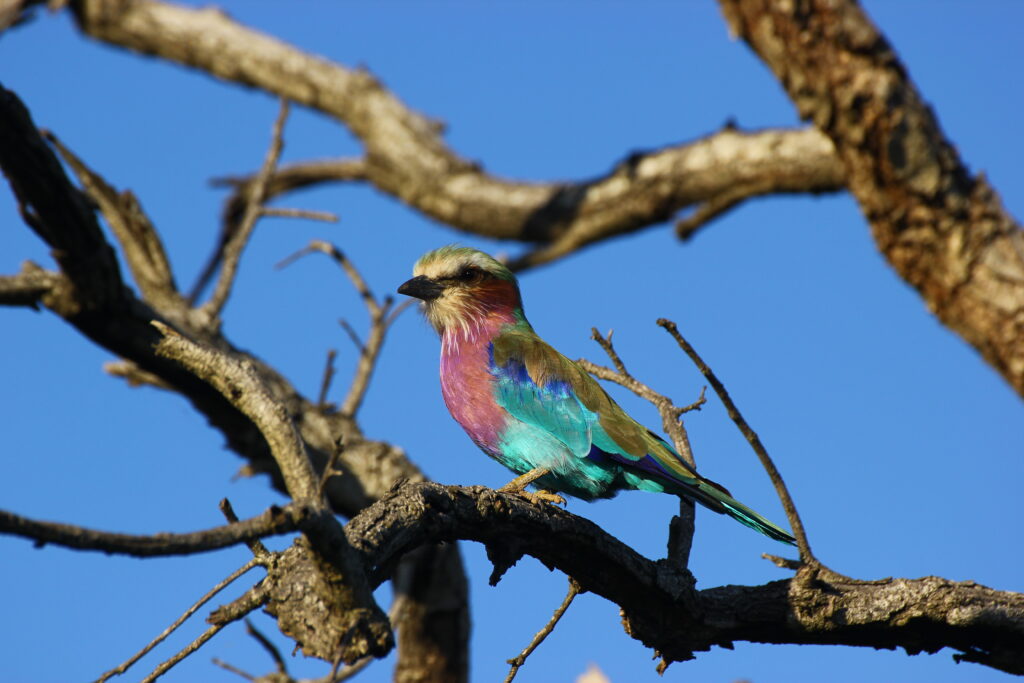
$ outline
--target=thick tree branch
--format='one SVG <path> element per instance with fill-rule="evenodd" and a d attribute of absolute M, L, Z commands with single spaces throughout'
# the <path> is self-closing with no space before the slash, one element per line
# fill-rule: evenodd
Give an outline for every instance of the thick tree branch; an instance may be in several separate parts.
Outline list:
<path fill-rule="evenodd" d="M 366 156 L 356 170 L 321 167 L 302 169 L 302 183 L 308 184 L 318 173 L 323 180 L 348 179 L 368 180 L 380 189 L 433 218 L 461 230 L 496 238 L 535 242 L 544 246 L 513 262 L 517 270 L 546 263 L 592 243 L 666 221 L 682 208 L 705 204 L 720 205 L 722 196 L 733 206 L 744 198 L 779 192 L 832 192 L 843 188 L 844 178 L 829 141 L 815 131 L 768 131 L 746 134 L 727 129 L 696 142 L 647 153 L 632 154 L 602 178 L 572 183 L 513 182 L 484 172 L 479 165 L 460 157 L 443 142 L 439 125 L 409 108 L 365 70 L 355 70 L 307 54 L 287 44 L 240 25 L 219 11 L 187 9 L 151 0 L 78 0 L 73 6 L 81 30 L 96 39 L 193 67 L 229 81 L 255 87 L 321 111 L 345 124 L 365 144 Z"/>
<path fill-rule="evenodd" d="M 683 661 L 714 646 L 729 647 L 736 642 L 848 645 L 933 653 L 947 646 L 960 652 L 957 658 L 1024 675 L 1024 595 L 990 589 L 972 582 L 955 582 L 936 577 L 858 581 L 815 566 L 804 566 L 794 578 L 758 586 L 724 586 L 695 592 L 692 575 L 664 561 L 649 561 L 589 521 L 552 506 L 535 506 L 519 497 L 480 487 L 461 487 L 422 483 L 403 486 L 353 519 L 345 529 L 351 543 L 380 582 L 399 556 L 422 543 L 463 539 L 498 546 L 514 554 L 528 554 L 572 577 L 583 589 L 600 595 L 621 606 L 627 632 L 671 661 Z"/>
<path fill-rule="evenodd" d="M 88 315 L 90 311 L 123 302 L 123 284 L 114 252 L 105 239 L 86 198 L 70 184 L 60 165 L 36 130 L 26 109 L 15 94 L 0 87 L 0 164 L 17 198 L 23 218 L 53 250 L 53 255 L 72 286 L 59 301 L 53 303 L 69 316 Z"/>
<path fill-rule="evenodd" d="M 57 150 L 78 178 L 84 190 L 100 210 L 118 240 L 134 281 L 139 287 L 144 298 L 160 308 L 181 304 L 167 256 L 162 243 L 153 226 L 134 194 L 130 191 L 119 192 L 62 144 L 52 132 L 46 131 L 43 135 Z"/>
<path fill-rule="evenodd" d="M 973 346 L 995 367 L 1019 394 L 1024 395 L 1024 235 L 984 176 L 970 174 L 890 45 L 853 0 L 808 0 L 791 4 L 763 0 L 719 0 L 732 31 L 746 41 L 779 78 L 804 119 L 810 120 L 833 141 L 848 180 L 848 186 L 870 224 L 877 245 L 901 277 L 918 290 L 929 309 Z"/>
<path fill-rule="evenodd" d="M 157 319 L 174 325 L 180 333 L 251 365 L 271 394 L 293 417 L 316 468 L 322 469 L 339 438 L 347 445 L 338 462 L 347 476 L 331 478 L 325 490 L 335 510 L 351 515 L 383 494 L 399 479 L 422 480 L 423 476 L 398 447 L 366 439 L 353 419 L 325 412 L 301 395 L 282 375 L 252 356 L 237 350 L 178 296 L 148 303 L 135 297 L 124 284 L 113 251 L 106 242 L 87 201 L 66 179 L 61 166 L 40 136 L 23 105 L 13 94 L 0 91 L 0 163 L 19 201 L 25 221 L 52 247 L 62 273 L 30 284 L 23 277 L 13 284 L 15 300 L 33 297 L 98 344 L 119 355 L 138 369 L 132 376 L 150 378 L 182 394 L 225 435 L 229 446 L 250 461 L 249 472 L 268 472 L 278 488 L 285 485 L 265 439 L 253 422 L 218 392 L 177 363 L 153 353 L 160 336 L 150 322 Z M 443 656 L 426 663 L 407 658 L 405 643 L 399 646 L 399 663 L 430 678 L 435 666 L 436 680 L 464 680 L 468 627 L 447 629 L 447 613 L 454 608 L 468 623 L 465 583 L 438 582 L 417 572 L 433 571 L 434 565 L 411 568 L 420 583 L 438 589 L 422 596 L 426 608 L 418 615 L 428 619 L 440 615 L 440 620 L 406 632 L 432 633 L 433 642 L 444 642 Z M 441 551 L 451 557 L 446 570 L 462 573 L 456 547 L 450 546 Z M 448 666 L 462 671 L 452 679 Z M 38 294 L 41 284 L 50 285 L 46 293 Z"/>
<path fill-rule="evenodd" d="M 282 404 L 273 400 L 253 368 L 211 348 L 204 348 L 175 333 L 165 325 L 155 323 L 166 336 L 155 346 L 158 354 L 178 361 L 217 390 L 253 422 L 264 436 L 284 479 L 288 492 L 297 503 L 311 506 L 316 512 L 302 530 L 309 539 L 316 571 L 310 573 L 309 582 L 321 581 L 330 588 L 317 596 L 338 624 L 334 626 L 339 636 L 331 650 L 350 664 L 367 655 L 383 656 L 392 648 L 393 641 L 389 622 L 376 603 L 338 522 L 327 506 L 300 435 Z M 323 649 L 314 654 L 323 656 Z"/>

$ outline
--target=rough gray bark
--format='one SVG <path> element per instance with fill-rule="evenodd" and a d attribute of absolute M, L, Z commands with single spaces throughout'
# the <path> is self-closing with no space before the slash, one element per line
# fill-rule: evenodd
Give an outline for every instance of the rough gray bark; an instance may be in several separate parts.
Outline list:
<path fill-rule="evenodd" d="M 858 201 L 879 248 L 900 276 L 920 293 L 930 311 L 972 345 L 1020 394 L 1024 395 L 1024 234 L 983 175 L 971 175 L 941 130 L 936 117 L 912 82 L 893 49 L 853 0 L 803 0 L 787 3 L 764 0 L 719 0 L 731 29 L 747 42 L 777 76 L 802 115 L 831 139 L 845 170 L 848 189 Z"/>
<path fill-rule="evenodd" d="M 71 0 L 81 31 L 99 40 L 190 66 L 220 78 L 281 95 L 338 119 L 365 143 L 365 157 L 281 168 L 268 179 L 269 195 L 323 182 L 366 182 L 456 229 L 539 245 L 514 263 L 519 269 L 550 261 L 584 246 L 664 221 L 685 207 L 697 207 L 676 232 L 686 235 L 748 197 L 777 192 L 827 192 L 848 185 L 861 204 L 883 252 L 941 319 L 975 345 L 1019 392 L 1024 392 L 1024 238 L 983 178 L 970 178 L 887 44 L 854 5 L 840 0 L 721 0 L 731 26 L 763 56 L 816 129 L 751 133 L 724 130 L 692 143 L 629 156 L 601 178 L 569 183 L 515 182 L 496 177 L 446 147 L 439 124 L 409 109 L 370 74 L 319 59 L 235 23 L 217 10 L 191 10 L 149 0 Z M 814 565 L 802 568 L 794 579 L 753 587 L 723 587 L 694 593 L 691 576 L 663 563 L 650 562 L 588 523 L 556 510 L 538 510 L 493 492 L 432 486 L 398 448 L 365 438 L 352 416 L 333 413 L 306 398 L 270 367 L 236 348 L 222 335 L 216 315 L 193 306 L 179 292 L 157 234 L 134 197 L 117 191 L 66 152 L 65 158 L 112 227 L 142 298 L 131 293 L 85 199 L 69 183 L 35 131 L 7 124 L 0 126 L 0 161 L 20 200 L 26 220 L 53 249 L 59 272 L 28 264 L 16 275 L 0 277 L 0 304 L 47 307 L 98 343 L 126 359 L 116 371 L 131 380 L 167 387 L 186 396 L 249 462 L 249 472 L 267 472 L 283 488 L 281 474 L 257 425 L 211 387 L 152 350 L 159 337 L 149 321 L 159 319 L 190 339 L 248 363 L 291 417 L 318 471 L 342 441 L 339 466 L 348 476 L 332 478 L 326 488 L 334 509 L 355 518 L 346 533 L 378 581 L 392 574 L 402 606 L 395 619 L 401 638 L 396 680 L 465 680 L 468 621 L 464 575 L 455 545 L 423 547 L 423 543 L 466 538 L 490 544 L 498 576 L 522 552 L 532 553 L 623 607 L 629 632 L 671 660 L 739 640 L 905 648 L 909 652 L 956 648 L 961 658 L 1021 674 L 1022 596 L 938 578 L 856 581 Z M 253 179 L 243 179 L 232 206 L 237 212 Z M 387 493 L 400 480 L 414 482 L 395 493 Z M 374 523 L 388 530 L 384 536 L 369 532 Z"/>
<path fill-rule="evenodd" d="M 555 507 L 533 505 L 520 498 L 481 487 L 457 487 L 426 483 L 406 485 L 357 515 L 346 527 L 346 534 L 378 582 L 396 558 L 425 542 L 473 540 L 499 550 L 498 574 L 526 553 L 567 574 L 584 589 L 605 597 L 621 607 L 626 631 L 670 661 L 684 661 L 713 646 L 728 647 L 737 642 L 847 645 L 932 653 L 947 647 L 958 651 L 957 660 L 978 662 L 1011 673 L 1024 675 L 1024 594 L 994 590 L 971 582 L 955 582 L 936 577 L 866 581 L 845 577 L 820 566 L 804 565 L 793 578 L 757 586 L 726 586 L 696 591 L 691 573 L 668 561 L 650 561 L 588 521 Z"/>
<path fill-rule="evenodd" d="M 80 0 L 73 4 L 81 29 L 96 39 L 198 68 L 217 77 L 266 90 L 318 109 L 344 123 L 367 147 L 357 169 L 350 163 L 319 164 L 291 171 L 304 182 L 362 179 L 434 218 L 459 229 L 493 237 L 540 243 L 539 247 L 514 262 L 517 269 L 548 262 L 590 244 L 664 221 L 686 206 L 696 206 L 693 217 L 680 223 L 683 236 L 749 197 L 778 192 L 826 192 L 846 185 L 861 204 L 880 249 L 937 316 L 977 349 L 1020 394 L 1024 386 L 1024 236 L 983 177 L 968 174 L 888 44 L 851 0 L 824 0 L 778 3 L 767 0 L 720 0 L 731 28 L 754 48 L 779 77 L 801 112 L 836 145 L 835 150 L 801 131 L 778 131 L 773 139 L 725 132 L 690 145 L 630 156 L 603 178 L 577 183 L 523 183 L 494 178 L 444 145 L 439 124 L 409 109 L 370 74 L 309 56 L 286 44 L 240 26 L 218 11 L 182 9 L 150 0 Z"/>
<path fill-rule="evenodd" d="M 193 10 L 151 0 L 78 0 L 71 4 L 82 32 L 98 40 L 199 69 L 218 78 L 264 90 L 325 113 L 347 126 L 365 145 L 365 158 L 355 161 L 319 162 L 284 170 L 278 188 L 306 186 L 314 182 L 361 180 L 456 229 L 497 238 L 535 242 L 542 246 L 516 262 L 518 268 L 545 263 L 587 245 L 667 220 L 686 206 L 706 207 L 710 217 L 748 198 L 776 192 L 831 192 L 842 188 L 843 176 L 827 140 L 815 131 L 771 131 L 749 134 L 726 130 L 696 142 L 647 153 L 630 154 L 603 177 L 573 183 L 512 181 L 487 174 L 478 163 L 462 158 L 442 141 L 442 125 L 409 108 L 367 71 L 352 69 L 305 53 L 292 46 L 238 24 L 217 9 Z"/>
<path fill-rule="evenodd" d="M 349 517 L 378 498 L 399 480 L 423 481 L 423 475 L 396 446 L 365 438 L 353 417 L 325 410 L 299 393 L 283 376 L 257 358 L 234 347 L 219 330 L 219 320 L 203 308 L 190 306 L 183 296 L 168 287 L 174 282 L 162 250 L 151 246 L 160 240 L 149 221 L 123 215 L 142 212 L 136 200 L 118 193 L 76 158 L 68 159 L 92 199 L 113 225 L 132 225 L 133 229 L 114 229 L 133 275 L 149 284 L 139 290 L 159 293 L 151 298 L 138 299 L 125 284 L 112 248 L 106 241 L 87 198 L 72 186 L 16 96 L 4 89 L 0 98 L 0 165 L 17 196 L 26 222 L 52 249 L 61 271 L 50 272 L 28 263 L 19 275 L 6 277 L 0 285 L 2 299 L 18 305 L 42 305 L 57 314 L 90 339 L 129 362 L 118 370 L 135 382 L 155 382 L 182 395 L 224 435 L 230 447 L 249 461 L 248 472 L 267 472 L 276 486 L 285 491 L 285 481 L 264 436 L 254 422 L 209 384 L 179 364 L 155 352 L 162 335 L 150 322 L 159 321 L 186 338 L 250 367 L 271 397 L 293 420 L 315 469 L 321 472 L 340 441 L 344 446 L 335 466 L 350 476 L 332 477 L 324 490 L 334 510 Z M 400 657 L 418 628 L 445 642 L 455 661 L 464 663 L 469 629 L 445 630 L 457 623 L 445 616 L 439 622 L 406 629 L 411 636 L 399 645 Z M 444 606 L 441 611 L 468 610 L 465 583 L 429 583 L 438 591 L 421 598 Z M 461 561 L 454 546 L 439 550 L 452 556 L 446 568 L 461 573 Z M 434 561 L 408 571 L 434 571 Z M 425 610 L 410 616 L 432 617 L 436 612 Z M 452 680 L 447 669 L 436 680 Z M 415 565 L 418 555 L 408 560 Z"/>

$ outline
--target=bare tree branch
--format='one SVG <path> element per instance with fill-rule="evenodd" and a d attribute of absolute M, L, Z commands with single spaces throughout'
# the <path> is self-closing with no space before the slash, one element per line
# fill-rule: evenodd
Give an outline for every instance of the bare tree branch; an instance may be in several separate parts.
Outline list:
<path fill-rule="evenodd" d="M 325 222 L 336 223 L 340 220 L 337 215 L 331 212 L 279 207 L 263 207 L 260 212 L 261 215 L 267 217 L 276 217 L 299 218 Z"/>
<path fill-rule="evenodd" d="M 307 505 L 293 503 L 282 507 L 272 507 L 257 517 L 203 531 L 182 534 L 162 533 L 151 535 L 132 535 L 99 531 L 68 524 L 32 520 L 0 509 L 0 533 L 31 539 L 39 547 L 49 544 L 80 550 L 91 550 L 140 557 L 185 555 L 221 549 L 259 538 L 287 533 L 301 529 L 315 515 L 315 509 Z"/>
<path fill-rule="evenodd" d="M 690 467 L 696 469 L 696 465 L 688 435 L 680 418 L 684 413 L 699 408 L 704 401 L 702 393 L 698 401 L 686 407 L 678 407 L 666 396 L 655 391 L 631 375 L 612 344 L 612 330 L 605 336 L 601 335 L 596 328 L 592 328 L 592 338 L 603 348 L 615 367 L 615 371 L 583 359 L 578 361 L 586 371 L 601 379 L 614 382 L 653 404 L 661 417 L 664 431 L 671 437 L 678 453 Z M 679 501 L 679 514 L 670 521 L 668 545 L 668 559 L 685 568 L 688 564 L 695 528 L 695 503 L 691 499 L 680 496 Z"/>
<path fill-rule="evenodd" d="M 514 678 L 529 656 L 547 637 L 553 630 L 580 591 L 580 586 L 570 577 L 568 593 L 545 626 L 538 632 L 527 646 L 515 657 L 507 661 L 511 667 L 504 683 L 510 683 Z"/>
<path fill-rule="evenodd" d="M 62 278 L 61 274 L 43 269 L 31 262 L 25 262 L 19 274 L 7 276 L 0 276 L 0 305 L 11 306 L 23 306 L 38 309 L 45 295 L 57 287 Z"/>
<path fill-rule="evenodd" d="M 181 304 L 169 262 L 162 243 L 149 219 L 142 209 L 138 200 L 131 191 L 119 192 L 75 155 L 52 132 L 44 131 L 44 136 L 58 151 L 70 168 L 74 171 L 88 196 L 94 201 L 118 240 L 133 278 L 145 298 L 162 308 Z"/>
<path fill-rule="evenodd" d="M 287 99 L 282 99 L 277 117 L 272 130 L 272 138 L 262 165 L 250 189 L 245 210 L 237 230 L 224 245 L 221 260 L 221 269 L 211 298 L 201 307 L 213 320 L 219 316 L 228 297 L 236 276 L 241 255 L 263 210 L 263 204 L 266 198 L 266 186 L 269 178 L 277 164 L 283 148 L 283 129 L 289 113 L 289 105 Z"/>
<path fill-rule="evenodd" d="M 330 181 L 353 181 L 366 180 L 365 163 L 361 160 L 338 159 L 334 160 L 321 160 L 279 166 L 268 180 L 264 190 L 266 200 L 299 189 Z M 196 301 L 201 293 L 209 283 L 221 261 L 225 245 L 237 231 L 255 180 L 255 176 L 215 178 L 211 181 L 214 186 L 224 186 L 234 188 L 224 205 L 221 231 L 214 249 L 199 275 L 189 294 L 189 301 Z"/>
<path fill-rule="evenodd" d="M 3 90 L 0 94 L 0 163 L 21 205 L 25 220 L 53 249 L 62 272 L 42 282 L 51 288 L 40 296 L 38 283 L 15 282 L 15 289 L 32 289 L 31 295 L 86 336 L 125 359 L 119 366 L 130 380 L 156 384 L 179 392 L 227 438 L 228 446 L 249 460 L 248 471 L 269 474 L 275 486 L 284 489 L 284 482 L 265 439 L 252 421 L 209 385 L 178 364 L 154 353 L 154 345 L 162 338 L 150 322 L 155 319 L 173 323 L 179 331 L 248 363 L 275 399 L 289 407 L 317 470 L 323 468 L 339 437 L 347 444 L 338 462 L 347 476 L 331 478 L 325 490 L 335 510 L 351 515 L 388 491 L 397 480 L 422 481 L 423 475 L 399 448 L 365 438 L 355 421 L 337 414 L 327 414 L 296 391 L 284 377 L 255 357 L 235 349 L 218 331 L 208 329 L 206 317 L 168 299 L 157 306 L 136 298 L 123 283 L 114 253 L 105 241 L 87 200 L 68 181 L 56 159 L 40 136 L 23 106 L 13 94 Z M 430 621 L 405 631 L 409 635 L 399 646 L 399 666 L 431 676 L 431 667 L 454 680 L 465 680 L 467 665 L 466 648 L 468 640 L 467 589 L 464 581 L 441 581 L 419 575 L 415 585 L 429 587 L 420 597 L 423 609 L 411 617 Z M 438 551 L 447 557 L 445 570 L 462 575 L 461 561 L 454 546 Z M 429 663 L 417 657 L 423 646 L 431 648 L 443 643 Z M 411 569 L 412 573 L 434 570 L 433 564 Z M 427 634 L 422 647 L 413 641 L 417 634 Z M 414 564 L 425 557 L 415 553 L 407 561 Z M 460 619 L 450 619 L 452 610 L 462 615 Z"/>
<path fill-rule="evenodd" d="M 680 347 L 694 363 L 719 397 L 725 407 L 730 418 L 748 441 L 755 452 L 773 484 L 795 536 L 802 560 L 809 563 L 818 563 L 810 548 L 802 522 L 783 479 L 770 456 L 757 435 L 742 416 L 723 384 L 682 335 L 674 322 L 664 319 L 658 319 L 658 325 L 664 328 L 676 341 Z"/>
<path fill-rule="evenodd" d="M 173 656 L 156 667 L 152 673 L 142 679 L 141 683 L 152 683 L 172 668 L 197 650 L 208 641 L 227 625 L 227 623 L 219 623 L 211 626 L 192 642 Z"/>
<path fill-rule="evenodd" d="M 349 418 L 354 418 L 367 392 L 388 329 L 400 313 L 412 304 L 410 299 L 395 307 L 392 297 L 386 296 L 378 302 L 362 275 L 349 258 L 336 246 L 320 240 L 313 240 L 307 247 L 281 261 L 276 267 L 281 268 L 308 254 L 318 252 L 326 254 L 341 267 L 352 283 L 367 309 L 370 317 L 370 328 L 366 343 L 362 342 L 354 330 L 346 321 L 342 320 L 341 324 L 352 339 L 360 353 L 356 371 L 348 392 L 339 409 L 340 414 Z"/>
<path fill-rule="evenodd" d="M 810 120 L 833 141 L 852 192 L 870 224 L 877 246 L 902 278 L 917 289 L 930 310 L 974 347 L 1020 394 L 1024 393 L 1024 231 L 1006 211 L 997 193 L 982 175 L 972 175 L 944 135 L 933 112 L 915 87 L 892 47 L 853 0 L 812 0 L 800 3 L 779 3 L 766 0 L 719 0 L 731 30 L 746 41 L 777 76 L 804 119 Z"/>
<path fill-rule="evenodd" d="M 70 184 L 60 165 L 35 128 L 28 112 L 15 94 L 0 87 L 0 164 L 17 198 L 24 221 L 53 249 L 54 255 L 69 283 L 59 298 L 51 295 L 48 305 L 71 318 L 122 301 L 124 287 L 114 252 L 107 243 L 86 198 Z"/>
<path fill-rule="evenodd" d="M 254 558 L 228 576 L 216 585 L 183 613 L 177 620 L 138 652 L 119 666 L 103 674 L 95 683 L 102 683 L 113 676 L 125 673 L 131 666 L 164 640 L 213 597 L 231 583 L 260 564 L 258 559 Z"/>
<path fill-rule="evenodd" d="M 307 54 L 287 44 L 235 23 L 223 13 L 182 8 L 151 0 L 82 0 L 74 9 L 81 30 L 96 39 L 193 67 L 227 80 L 255 87 L 321 111 L 345 124 L 366 146 L 365 167 L 344 173 L 345 179 L 364 179 L 430 217 L 461 230 L 497 238 L 540 243 L 543 247 L 512 263 L 517 270 L 545 263 L 592 243 L 666 221 L 679 210 L 731 193 L 735 204 L 739 187 L 750 197 L 776 192 L 835 192 L 843 187 L 842 171 L 827 140 L 815 131 L 767 131 L 745 134 L 728 129 L 693 143 L 629 157 L 603 178 L 573 183 L 513 182 L 485 173 L 478 164 L 462 159 L 442 141 L 440 125 L 408 108 L 366 70 L 354 70 Z M 320 168 L 324 180 L 339 169 Z"/>
<path fill-rule="evenodd" d="M 599 594 L 621 607 L 626 631 L 669 661 L 691 660 L 696 652 L 741 641 L 768 643 L 827 644 L 893 649 L 900 646 L 910 654 L 933 653 L 947 646 L 960 652 L 957 658 L 1024 675 L 1024 595 L 995 590 L 970 582 L 955 582 L 936 577 L 863 581 L 845 577 L 815 565 L 804 565 L 794 578 L 756 586 L 725 586 L 695 592 L 693 578 L 686 570 L 666 562 L 649 561 L 590 522 L 553 506 L 535 506 L 512 494 L 505 494 L 481 487 L 459 487 L 422 483 L 405 485 L 358 515 L 345 528 L 349 539 L 380 582 L 397 556 L 424 542 L 462 539 L 497 545 L 513 553 L 528 554 L 574 578 L 583 590 Z"/>
<path fill-rule="evenodd" d="M 300 435 L 281 403 L 274 401 L 252 368 L 210 348 L 203 348 L 160 323 L 155 324 L 166 335 L 156 346 L 157 354 L 177 360 L 216 389 L 253 422 L 264 436 L 284 479 L 288 492 L 296 502 L 312 507 L 316 513 L 303 529 L 317 558 L 330 565 L 330 577 L 321 577 L 331 589 L 319 598 L 326 601 L 342 635 L 334 646 L 344 661 L 351 663 L 366 655 L 383 656 L 394 645 L 389 622 L 374 600 L 363 573 L 357 566 L 340 526 L 327 506 Z M 320 567 L 326 575 L 329 567 Z"/>

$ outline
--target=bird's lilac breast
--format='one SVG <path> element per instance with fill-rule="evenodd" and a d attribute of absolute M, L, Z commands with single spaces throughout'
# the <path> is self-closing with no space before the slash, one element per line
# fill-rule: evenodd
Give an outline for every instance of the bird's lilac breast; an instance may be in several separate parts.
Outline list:
<path fill-rule="evenodd" d="M 493 386 L 494 379 L 490 370 L 489 343 L 459 344 L 444 349 L 441 356 L 440 375 L 443 397 L 450 413 L 478 446 L 493 456 L 497 455 L 500 436 L 506 425 L 507 413 L 496 403 Z"/>

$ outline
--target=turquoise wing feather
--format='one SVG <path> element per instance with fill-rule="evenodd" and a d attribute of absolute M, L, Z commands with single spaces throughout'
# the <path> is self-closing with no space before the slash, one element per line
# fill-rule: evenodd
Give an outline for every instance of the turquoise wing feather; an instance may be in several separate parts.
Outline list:
<path fill-rule="evenodd" d="M 622 488 L 669 492 L 690 497 L 716 512 L 729 515 L 743 524 L 779 541 L 793 543 L 793 536 L 733 498 L 725 488 L 701 476 L 684 462 L 669 444 L 631 418 L 612 400 L 598 383 L 577 364 L 559 353 L 529 330 L 510 330 L 498 336 L 491 346 L 491 369 L 496 380 L 495 399 L 500 406 L 534 432 L 557 439 L 578 461 L 573 465 L 552 468 L 559 489 L 586 498 L 610 496 Z"/>

